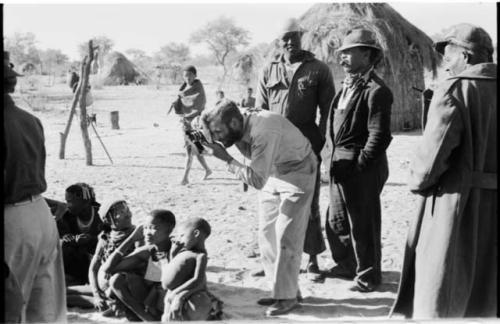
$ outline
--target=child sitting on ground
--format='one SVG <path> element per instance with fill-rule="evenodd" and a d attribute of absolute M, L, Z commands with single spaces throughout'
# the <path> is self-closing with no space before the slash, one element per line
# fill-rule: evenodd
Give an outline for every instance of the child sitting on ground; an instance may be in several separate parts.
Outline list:
<path fill-rule="evenodd" d="M 162 321 L 179 320 L 220 320 L 222 313 L 222 302 L 208 292 L 206 275 L 207 255 L 205 247 L 205 240 L 210 235 L 211 229 L 209 223 L 205 220 L 201 218 L 194 218 L 183 223 L 174 236 L 170 262 L 163 265 L 161 282 L 164 289 L 168 289 L 165 299 L 165 306 Z"/>
<path fill-rule="evenodd" d="M 68 306 L 76 306 L 84 308 L 90 308 L 95 306 L 100 311 L 105 311 L 110 305 L 114 304 L 113 300 L 107 297 L 105 293 L 109 286 L 106 274 L 102 269 L 101 265 L 107 260 L 111 253 L 115 251 L 134 231 L 135 227 L 132 223 L 132 214 L 125 200 L 121 199 L 113 199 L 104 203 L 99 210 L 99 216 L 108 229 L 103 230 L 99 235 L 95 254 L 94 254 L 90 263 L 89 274 L 89 280 L 90 286 L 76 286 L 68 289 L 67 294 L 67 300 Z M 127 248 L 127 253 L 132 252 L 133 246 Z"/>
<path fill-rule="evenodd" d="M 104 270 L 111 276 L 110 283 L 110 292 L 127 307 L 126 315 L 129 320 L 159 321 L 163 310 L 163 302 L 164 292 L 160 285 L 161 275 L 161 265 L 167 262 L 171 244 L 170 235 L 175 225 L 175 217 L 173 213 L 167 210 L 153 210 L 142 227 L 143 235 L 146 245 L 139 247 L 127 256 L 121 247 L 129 245 L 132 240 L 128 240 L 114 252 Z M 144 266 L 146 266 L 146 273 L 143 272 Z"/>

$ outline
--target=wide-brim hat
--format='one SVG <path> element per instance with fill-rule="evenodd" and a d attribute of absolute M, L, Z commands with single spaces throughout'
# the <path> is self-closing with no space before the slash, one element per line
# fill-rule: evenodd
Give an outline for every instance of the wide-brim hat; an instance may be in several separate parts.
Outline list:
<path fill-rule="evenodd" d="M 337 49 L 337 53 L 351 48 L 358 47 L 367 47 L 375 49 L 382 52 L 382 49 L 378 43 L 372 31 L 365 29 L 358 28 L 360 29 L 354 29 L 349 31 L 346 35 L 344 39 L 341 47 Z"/>
<path fill-rule="evenodd" d="M 493 54 L 493 47 L 491 38 L 483 28 L 466 23 L 462 23 L 452 27 L 449 33 L 445 36 L 444 40 L 436 42 L 434 45 L 435 50 L 440 54 L 444 54 L 445 47 L 449 44 L 453 44 L 472 51 L 479 50 L 486 50 L 489 54 Z"/>
<path fill-rule="evenodd" d="M 305 30 L 301 25 L 298 20 L 294 18 L 290 18 L 285 21 L 280 31 L 281 36 L 286 34 L 296 32 L 302 34 L 306 31 Z"/>

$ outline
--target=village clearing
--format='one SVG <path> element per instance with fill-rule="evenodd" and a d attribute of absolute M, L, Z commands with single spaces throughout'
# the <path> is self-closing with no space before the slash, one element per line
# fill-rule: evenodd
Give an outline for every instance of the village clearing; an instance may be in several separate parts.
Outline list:
<path fill-rule="evenodd" d="M 77 182 L 86 182 L 94 187 L 98 202 L 110 197 L 124 197 L 132 210 L 134 223 L 139 224 L 151 209 L 162 208 L 172 210 L 179 222 L 190 217 L 199 216 L 206 218 L 212 226 L 212 233 L 206 242 L 209 257 L 207 274 L 209 289 L 224 302 L 225 320 L 269 320 L 264 315 L 265 307 L 256 306 L 256 299 L 269 296 L 265 278 L 250 276 L 250 272 L 260 267 L 257 240 L 257 192 L 253 187 L 244 193 L 242 184 L 226 171 L 225 164 L 213 157 L 207 156 L 207 162 L 214 172 L 208 180 L 202 182 L 203 170 L 195 158 L 188 186 L 180 185 L 185 159 L 183 138 L 178 117 L 166 114 L 179 86 L 138 86 L 92 87 L 94 102 L 87 112 L 97 114 L 96 128 L 115 163 L 110 163 L 93 130 L 89 129 L 92 145 L 94 166 L 86 166 L 84 149 L 78 117 L 75 118 L 66 144 L 66 159 L 59 160 L 59 133 L 63 131 L 68 119 L 72 93 L 66 84 L 59 83 L 47 88 L 40 80 L 38 89 L 20 95 L 19 87 L 13 97 L 18 105 L 40 118 L 45 128 L 47 197 L 64 201 L 65 187 Z M 382 194 L 382 255 L 383 283 L 378 291 L 364 294 L 347 290 L 351 282 L 339 279 L 328 279 L 323 283 L 311 283 L 301 273 L 300 286 L 304 300 L 302 306 L 280 319 L 301 321 L 356 320 L 382 319 L 387 316 L 394 299 L 400 274 L 407 230 L 416 211 L 417 197 L 409 192 L 406 183 L 410 157 L 420 137 L 420 131 L 393 134 L 393 140 L 388 150 L 390 175 Z M 67 315 L 70 322 L 125 322 L 125 319 L 105 318 L 95 311 L 70 308 Z M 320 200 L 323 223 L 328 202 L 328 185 L 323 183 Z M 328 249 L 319 256 L 320 268 L 327 269 L 334 265 Z M 204 83 L 208 101 L 207 108 L 213 107 L 216 84 Z M 120 130 L 111 130 L 110 111 L 119 111 Z M 241 92 L 226 91 L 226 98 L 241 100 Z M 228 151 L 241 161 L 241 156 L 234 147 Z M 303 255 L 302 269 L 306 266 L 307 256 Z M 199 75 L 203 82 L 203 70 Z"/>

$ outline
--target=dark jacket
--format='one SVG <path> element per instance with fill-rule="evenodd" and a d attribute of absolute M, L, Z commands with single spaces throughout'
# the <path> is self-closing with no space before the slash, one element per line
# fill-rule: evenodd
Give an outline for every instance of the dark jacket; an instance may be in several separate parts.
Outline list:
<path fill-rule="evenodd" d="M 75 215 L 68 211 L 63 215 L 61 219 L 57 221 L 57 226 L 60 238 L 62 238 L 67 234 L 71 235 L 76 236 L 80 234 L 89 234 L 89 239 L 82 244 L 87 253 L 93 254 L 95 250 L 97 244 L 98 238 L 99 233 L 105 229 L 105 224 L 101 220 L 99 216 L 97 207 L 93 207 L 94 209 L 94 219 L 88 231 L 84 233 L 80 229 L 77 222 L 77 218 Z M 68 239 L 65 243 L 66 244 L 72 245 L 76 244 L 75 240 Z"/>
<path fill-rule="evenodd" d="M 421 196 L 421 205 L 414 221 L 411 225 L 407 240 L 400 287 L 393 312 L 416 318 L 443 317 L 497 317 L 497 246 L 498 242 L 497 173 L 497 65 L 490 62 L 472 66 L 457 76 L 448 79 L 436 90 L 431 102 L 427 123 L 420 143 L 410 166 L 410 189 Z"/>
<path fill-rule="evenodd" d="M 334 168 L 334 154 L 332 154 L 331 170 L 334 176 L 347 177 L 353 172 L 362 171 L 368 168 L 381 158 L 386 156 L 385 152 L 392 139 L 390 127 L 391 111 L 393 100 L 392 92 L 378 76 L 372 70 L 366 82 L 360 83 L 355 89 L 350 101 L 344 110 L 336 109 L 342 92 L 338 92 L 333 101 L 328 122 L 328 132 L 327 137 L 328 145 L 334 149 L 341 149 L 350 152 L 348 161 Z"/>
<path fill-rule="evenodd" d="M 20 202 L 32 196 L 43 193 L 47 187 L 45 177 L 45 167 L 46 153 L 44 143 L 44 134 L 43 127 L 39 119 L 27 112 L 17 107 L 14 103 L 10 95 L 4 93 L 4 109 L 3 107 L 4 119 L 3 154 L 4 158 L 4 204 Z"/>
<path fill-rule="evenodd" d="M 318 156 L 325 142 L 325 135 L 326 123 L 331 102 L 335 92 L 332 73 L 326 64 L 314 58 L 313 54 L 307 51 L 303 51 L 303 61 L 294 74 L 290 83 L 287 78 L 282 54 L 278 56 L 264 68 L 259 81 L 256 98 L 256 108 L 266 109 L 280 114 L 290 120 L 294 125 L 300 129 L 304 136 L 308 138 L 312 145 L 313 150 Z M 317 110 L 319 106 L 320 116 L 319 127 L 316 123 Z"/>

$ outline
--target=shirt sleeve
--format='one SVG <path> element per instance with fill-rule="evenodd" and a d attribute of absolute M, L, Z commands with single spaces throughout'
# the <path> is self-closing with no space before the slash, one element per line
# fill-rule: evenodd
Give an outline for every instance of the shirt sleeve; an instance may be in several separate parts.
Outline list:
<path fill-rule="evenodd" d="M 261 76 L 260 74 L 259 78 L 256 96 L 256 103 L 255 107 L 260 109 L 269 110 L 268 93 L 266 86 L 267 82 L 268 71 L 269 67 L 267 67 L 262 70 Z"/>
<path fill-rule="evenodd" d="M 268 132 L 257 137 L 252 145 L 251 162 L 249 166 L 244 165 L 234 160 L 229 164 L 229 171 L 235 175 L 244 182 L 254 187 L 259 190 L 263 188 L 269 177 L 276 157 L 281 135 L 276 132 Z"/>
<path fill-rule="evenodd" d="M 335 95 L 335 88 L 334 83 L 333 76 L 329 67 L 325 64 L 321 77 L 318 90 L 318 104 L 320 112 L 320 116 L 319 127 L 321 133 L 323 137 L 325 137 L 326 131 L 326 126 L 331 104 L 332 101 Z"/>

